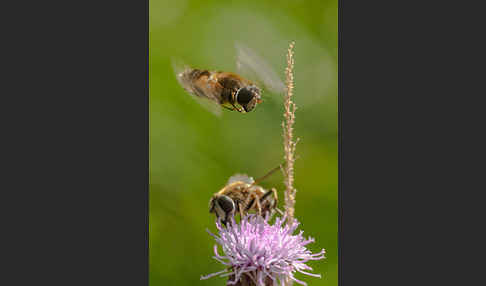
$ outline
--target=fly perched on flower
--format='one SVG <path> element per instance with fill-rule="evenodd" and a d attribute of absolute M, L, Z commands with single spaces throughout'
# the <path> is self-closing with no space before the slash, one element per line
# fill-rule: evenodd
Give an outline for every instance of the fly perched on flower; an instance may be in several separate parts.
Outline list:
<path fill-rule="evenodd" d="M 212 196 L 209 203 L 209 209 L 210 213 L 215 213 L 217 217 L 222 220 L 224 226 L 235 214 L 239 214 L 241 219 L 247 212 L 254 211 L 259 215 L 272 214 L 276 211 L 283 215 L 283 212 L 277 208 L 278 198 L 276 189 L 274 188 L 267 190 L 257 184 L 282 168 L 283 164 L 282 164 L 268 172 L 265 176 L 255 179 L 244 174 L 236 174 L 228 179 L 226 186 Z"/>
<path fill-rule="evenodd" d="M 240 44 L 236 44 L 237 54 L 237 67 L 238 73 L 218 71 L 211 71 L 206 69 L 194 68 L 185 65 L 173 63 L 177 79 L 181 86 L 199 102 L 217 115 L 221 115 L 221 107 L 234 111 L 245 113 L 252 111 L 256 106 L 262 102 L 261 92 L 263 87 L 275 93 L 281 93 L 285 90 L 285 86 L 277 75 L 266 62 L 250 49 Z M 252 81 L 242 76 L 242 75 L 252 78 Z"/>
<path fill-rule="evenodd" d="M 230 276 L 227 285 L 250 285 L 263 286 L 278 285 L 278 281 L 283 286 L 286 280 L 290 279 L 302 285 L 308 284 L 295 278 L 293 273 L 298 272 L 320 278 L 319 274 L 308 273 L 304 270 L 313 270 L 310 266 L 306 265 L 307 261 L 324 259 L 325 249 L 313 254 L 306 248 L 307 244 L 314 242 L 313 238 L 304 239 L 302 230 L 297 236 L 293 234 L 299 224 L 295 219 L 285 224 L 286 218 L 277 217 L 273 226 L 268 223 L 270 216 L 265 218 L 255 215 L 249 215 L 242 218 L 238 225 L 234 220 L 226 227 L 222 226 L 219 221 L 215 222 L 220 235 L 215 235 L 208 231 L 215 239 L 217 244 L 213 247 L 215 255 L 213 258 L 227 266 L 225 270 L 201 277 L 201 281 L 217 275 L 221 277 Z M 222 247 L 223 255 L 219 254 L 217 243 Z"/>

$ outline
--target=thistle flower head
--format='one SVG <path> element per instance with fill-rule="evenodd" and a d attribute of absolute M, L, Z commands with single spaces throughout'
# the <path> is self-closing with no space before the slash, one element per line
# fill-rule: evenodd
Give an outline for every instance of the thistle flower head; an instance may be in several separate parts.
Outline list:
<path fill-rule="evenodd" d="M 297 271 L 310 276 L 320 277 L 322 276 L 304 271 L 313 269 L 304 263 L 313 260 L 319 260 L 324 258 L 325 249 L 313 255 L 305 246 L 310 243 L 315 242 L 313 238 L 304 239 L 302 230 L 296 235 L 292 234 L 300 224 L 294 219 L 286 224 L 286 215 L 282 218 L 277 217 L 273 225 L 269 225 L 269 217 L 264 218 L 256 215 L 247 215 L 242 218 L 238 225 L 232 217 L 231 223 L 224 228 L 218 220 L 216 224 L 220 236 L 215 235 L 208 231 L 215 239 L 217 243 L 214 247 L 215 259 L 228 267 L 224 270 L 200 278 L 207 279 L 214 276 L 230 276 L 235 279 L 228 281 L 228 285 L 235 285 L 245 276 L 257 286 L 267 286 L 269 282 L 275 285 L 284 285 L 285 281 L 289 278 L 302 285 L 308 285 L 304 282 L 296 279 L 293 274 Z M 220 255 L 218 251 L 218 243 L 221 247 L 224 254 Z"/>

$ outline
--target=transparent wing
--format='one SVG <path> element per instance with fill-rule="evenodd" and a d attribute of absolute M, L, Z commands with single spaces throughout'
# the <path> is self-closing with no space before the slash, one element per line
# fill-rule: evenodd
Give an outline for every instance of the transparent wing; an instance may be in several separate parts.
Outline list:
<path fill-rule="evenodd" d="M 219 117 L 222 115 L 222 110 L 221 106 L 217 102 L 217 100 L 213 94 L 206 92 L 206 93 L 195 86 L 192 83 L 187 77 L 187 73 L 192 70 L 190 67 L 178 59 L 172 59 L 172 65 L 178 82 L 191 96 L 195 100 L 204 108 L 209 111 L 213 114 Z M 210 96 L 210 98 L 207 97 Z"/>
<path fill-rule="evenodd" d="M 251 79 L 256 79 L 262 82 L 265 88 L 276 94 L 284 93 L 286 88 L 284 84 L 277 74 L 263 58 L 258 55 L 253 51 L 249 48 L 238 42 L 235 45 L 237 53 L 237 59 L 236 63 L 238 72 L 245 76 L 247 76 Z"/>
<path fill-rule="evenodd" d="M 221 106 L 213 101 L 203 97 L 198 97 L 194 96 L 193 98 L 204 108 L 208 111 L 215 115 L 215 116 L 220 117 L 222 116 L 222 110 Z"/>
<path fill-rule="evenodd" d="M 244 182 L 248 184 L 252 184 L 254 183 L 254 179 L 245 174 L 236 174 L 232 176 L 231 176 L 228 181 L 227 184 L 230 184 L 237 181 L 241 181 Z"/>

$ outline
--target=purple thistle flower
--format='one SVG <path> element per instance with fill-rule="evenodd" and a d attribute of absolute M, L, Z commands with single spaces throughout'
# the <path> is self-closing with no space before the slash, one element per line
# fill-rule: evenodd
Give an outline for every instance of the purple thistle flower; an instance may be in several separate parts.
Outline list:
<path fill-rule="evenodd" d="M 218 254 L 218 246 L 214 244 L 214 259 L 229 267 L 222 271 L 201 277 L 201 280 L 220 275 L 220 277 L 231 276 L 228 285 L 235 285 L 242 279 L 251 280 L 256 286 L 266 286 L 273 281 L 273 285 L 278 285 L 278 281 L 284 286 L 286 279 L 289 278 L 302 285 L 308 285 L 304 282 L 296 279 L 293 274 L 297 271 L 304 274 L 320 278 L 320 275 L 303 271 L 313 269 L 304 263 L 313 260 L 319 260 L 324 258 L 325 250 L 315 254 L 311 253 L 305 246 L 310 243 L 315 242 L 313 238 L 304 239 L 302 229 L 298 235 L 292 235 L 300 223 L 296 220 L 284 225 L 286 217 L 277 217 L 273 226 L 268 223 L 269 217 L 264 218 L 256 215 L 249 215 L 243 217 L 238 225 L 232 217 L 231 223 L 224 228 L 218 220 L 216 224 L 220 236 L 213 235 L 208 229 L 209 234 L 213 236 L 218 244 L 222 247 L 224 255 Z"/>

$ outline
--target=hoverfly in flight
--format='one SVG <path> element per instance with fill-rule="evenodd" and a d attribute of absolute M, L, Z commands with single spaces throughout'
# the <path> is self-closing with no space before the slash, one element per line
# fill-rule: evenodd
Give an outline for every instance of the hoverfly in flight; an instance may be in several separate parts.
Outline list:
<path fill-rule="evenodd" d="M 205 69 L 193 68 L 186 66 L 174 65 L 177 79 L 181 86 L 199 102 L 204 105 L 217 115 L 221 115 L 221 107 L 234 111 L 245 113 L 252 111 L 256 106 L 262 102 L 262 88 L 267 89 L 274 93 L 281 93 L 285 91 L 285 86 L 278 76 L 263 59 L 256 54 L 250 49 L 239 44 L 236 44 L 237 56 L 237 67 L 238 73 L 218 71 L 213 71 Z M 242 74 L 255 80 L 250 80 L 242 76 Z"/>

